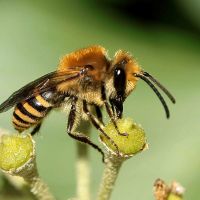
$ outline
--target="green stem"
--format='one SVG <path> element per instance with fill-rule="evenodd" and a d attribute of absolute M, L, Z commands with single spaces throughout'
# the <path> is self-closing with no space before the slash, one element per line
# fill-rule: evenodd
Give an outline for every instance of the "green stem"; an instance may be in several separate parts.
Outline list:
<path fill-rule="evenodd" d="M 91 199 L 90 192 L 90 173 L 89 154 L 89 150 L 88 145 L 77 142 L 77 158 L 76 165 L 77 183 L 77 199 L 80 200 L 89 200 Z M 87 136 L 89 136 L 90 130 L 90 125 L 86 122 L 82 122 L 80 127 L 79 128 L 81 132 L 87 133 Z"/>
<path fill-rule="evenodd" d="M 37 176 L 38 177 L 33 177 L 31 180 L 27 181 L 31 189 L 31 191 L 38 200 L 55 200 L 54 196 L 50 193 L 48 186 L 43 182 L 41 178 Z"/>
<path fill-rule="evenodd" d="M 30 188 L 30 190 L 33 194 L 38 200 L 55 200 L 55 198 L 50 191 L 49 188 L 43 181 L 39 176 L 35 159 L 31 162 L 30 170 L 28 170 L 29 168 L 27 168 L 26 172 L 22 172 L 22 174 L 21 175 L 28 184 Z"/>
<path fill-rule="evenodd" d="M 77 196 L 78 200 L 90 200 L 90 168 L 88 160 L 89 159 L 88 150 L 88 145 L 84 145 L 84 144 L 79 143 L 77 144 L 78 158 L 76 163 L 77 181 Z"/>
<path fill-rule="evenodd" d="M 104 170 L 102 180 L 101 182 L 99 191 L 98 195 L 97 200 L 109 200 L 115 184 L 117 178 L 119 173 L 119 171 L 124 160 L 123 158 L 115 157 L 117 156 L 110 154 L 112 153 L 107 153 L 106 156 L 106 161 Z"/>
<path fill-rule="evenodd" d="M 100 186 L 99 192 L 97 198 L 97 200 L 109 200 L 112 192 L 122 164 L 123 162 L 139 152 L 141 152 L 146 146 L 146 140 L 144 130 L 130 119 L 126 118 L 123 118 L 116 121 L 120 133 L 127 133 L 127 135 L 126 136 L 118 134 L 115 127 L 112 122 L 108 123 L 105 127 L 104 129 L 105 133 L 109 136 L 110 140 L 109 138 L 102 135 L 100 137 L 102 143 L 105 147 L 105 154 L 106 158 L 105 167 L 103 174 L 102 180 Z M 112 144 L 115 143 L 115 145 Z"/>

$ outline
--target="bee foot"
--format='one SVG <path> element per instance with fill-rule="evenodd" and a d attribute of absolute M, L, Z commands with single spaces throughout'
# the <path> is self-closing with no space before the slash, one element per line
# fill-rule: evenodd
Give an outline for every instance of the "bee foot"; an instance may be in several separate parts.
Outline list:
<path fill-rule="evenodd" d="M 122 136 L 128 136 L 128 133 L 124 132 L 125 133 L 119 133 L 121 132 L 117 133 Z"/>

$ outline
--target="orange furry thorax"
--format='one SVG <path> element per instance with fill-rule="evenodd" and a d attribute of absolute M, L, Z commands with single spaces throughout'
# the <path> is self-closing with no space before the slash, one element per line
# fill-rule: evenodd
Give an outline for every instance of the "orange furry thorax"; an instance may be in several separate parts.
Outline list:
<path fill-rule="evenodd" d="M 71 69 L 70 67 L 89 65 L 91 65 L 97 68 L 105 66 L 105 65 L 107 61 L 107 57 L 106 59 L 107 53 L 104 47 L 98 46 L 91 46 L 87 48 L 83 48 L 66 55 L 61 59 L 59 65 L 58 70 L 61 71 L 68 71 L 69 67 L 71 71 Z"/>

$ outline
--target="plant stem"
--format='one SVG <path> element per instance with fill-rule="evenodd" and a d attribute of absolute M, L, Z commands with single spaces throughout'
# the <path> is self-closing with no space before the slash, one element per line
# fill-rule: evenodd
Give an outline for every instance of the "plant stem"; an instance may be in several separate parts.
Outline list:
<path fill-rule="evenodd" d="M 22 171 L 18 173 L 21 174 L 21 175 L 28 184 L 30 188 L 30 190 L 33 194 L 38 200 L 55 200 L 55 198 L 51 193 L 49 190 L 49 188 L 43 181 L 39 176 L 38 172 L 35 158 L 34 157 L 31 163 L 30 162 L 30 167 L 27 167 L 26 171 Z"/>
<path fill-rule="evenodd" d="M 106 153 L 106 161 L 104 170 L 102 180 L 100 185 L 100 189 L 98 195 L 97 200 L 109 200 L 113 189 L 117 178 L 119 173 L 120 168 L 124 160 L 124 158 L 116 157 L 117 156 L 110 154 L 112 153 Z"/>
<path fill-rule="evenodd" d="M 112 121 L 105 126 L 104 130 L 108 137 L 105 137 L 105 135 L 100 135 L 100 142 L 104 145 L 105 149 L 105 167 L 98 195 L 96 200 L 109 200 L 119 173 L 120 168 L 123 162 L 128 159 L 132 157 L 136 154 L 142 151 L 146 148 L 146 140 L 144 130 L 130 119 L 126 118 L 121 118 L 123 119 L 118 119 L 117 124 L 118 130 L 119 128 L 120 133 L 126 133 L 129 135 L 123 136 L 118 133 Z M 115 143 L 115 145 L 112 144 Z M 111 141 L 112 138 L 112 143 Z"/>
<path fill-rule="evenodd" d="M 77 199 L 80 200 L 89 200 L 91 199 L 90 194 L 90 173 L 89 154 L 89 150 L 88 145 L 83 144 L 78 142 L 77 145 L 77 158 L 76 165 L 77 183 Z M 87 136 L 89 136 L 90 129 L 90 125 L 86 122 L 82 122 L 80 128 L 79 128 L 81 132 L 87 133 Z"/>
<path fill-rule="evenodd" d="M 77 144 L 78 158 L 76 164 L 77 182 L 77 196 L 78 200 L 89 200 L 90 198 L 90 169 L 88 159 L 89 159 L 88 150 L 88 146 L 83 144 L 79 144 L 81 143 Z"/>
<path fill-rule="evenodd" d="M 51 194 L 48 187 L 42 180 L 39 176 L 34 176 L 29 179 L 25 179 L 29 185 L 31 189 L 30 191 L 31 191 L 38 200 L 55 200 L 54 196 Z"/>

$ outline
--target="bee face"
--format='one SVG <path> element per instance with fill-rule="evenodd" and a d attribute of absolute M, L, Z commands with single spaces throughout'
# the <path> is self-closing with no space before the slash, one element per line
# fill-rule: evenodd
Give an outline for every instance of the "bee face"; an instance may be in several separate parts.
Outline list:
<path fill-rule="evenodd" d="M 138 80 L 138 77 L 134 76 L 134 74 L 139 74 L 141 71 L 141 69 L 133 57 L 127 52 L 125 52 L 121 50 L 118 50 L 115 55 L 111 65 L 112 65 L 112 76 L 109 85 L 110 89 L 112 86 L 113 88 L 112 92 L 110 92 L 111 98 L 117 98 L 117 96 L 121 96 L 121 98 L 125 99 L 131 92 L 135 87 Z"/>
<path fill-rule="evenodd" d="M 123 103 L 126 98 L 131 92 L 135 87 L 138 80 L 138 79 L 139 78 L 134 75 L 137 74 L 141 72 L 141 69 L 133 57 L 127 52 L 120 50 L 115 53 L 114 59 L 111 62 L 111 71 L 110 76 L 108 81 L 106 81 L 107 89 L 107 95 L 109 98 L 113 111 L 116 115 L 117 117 L 121 117 L 123 110 Z"/>

